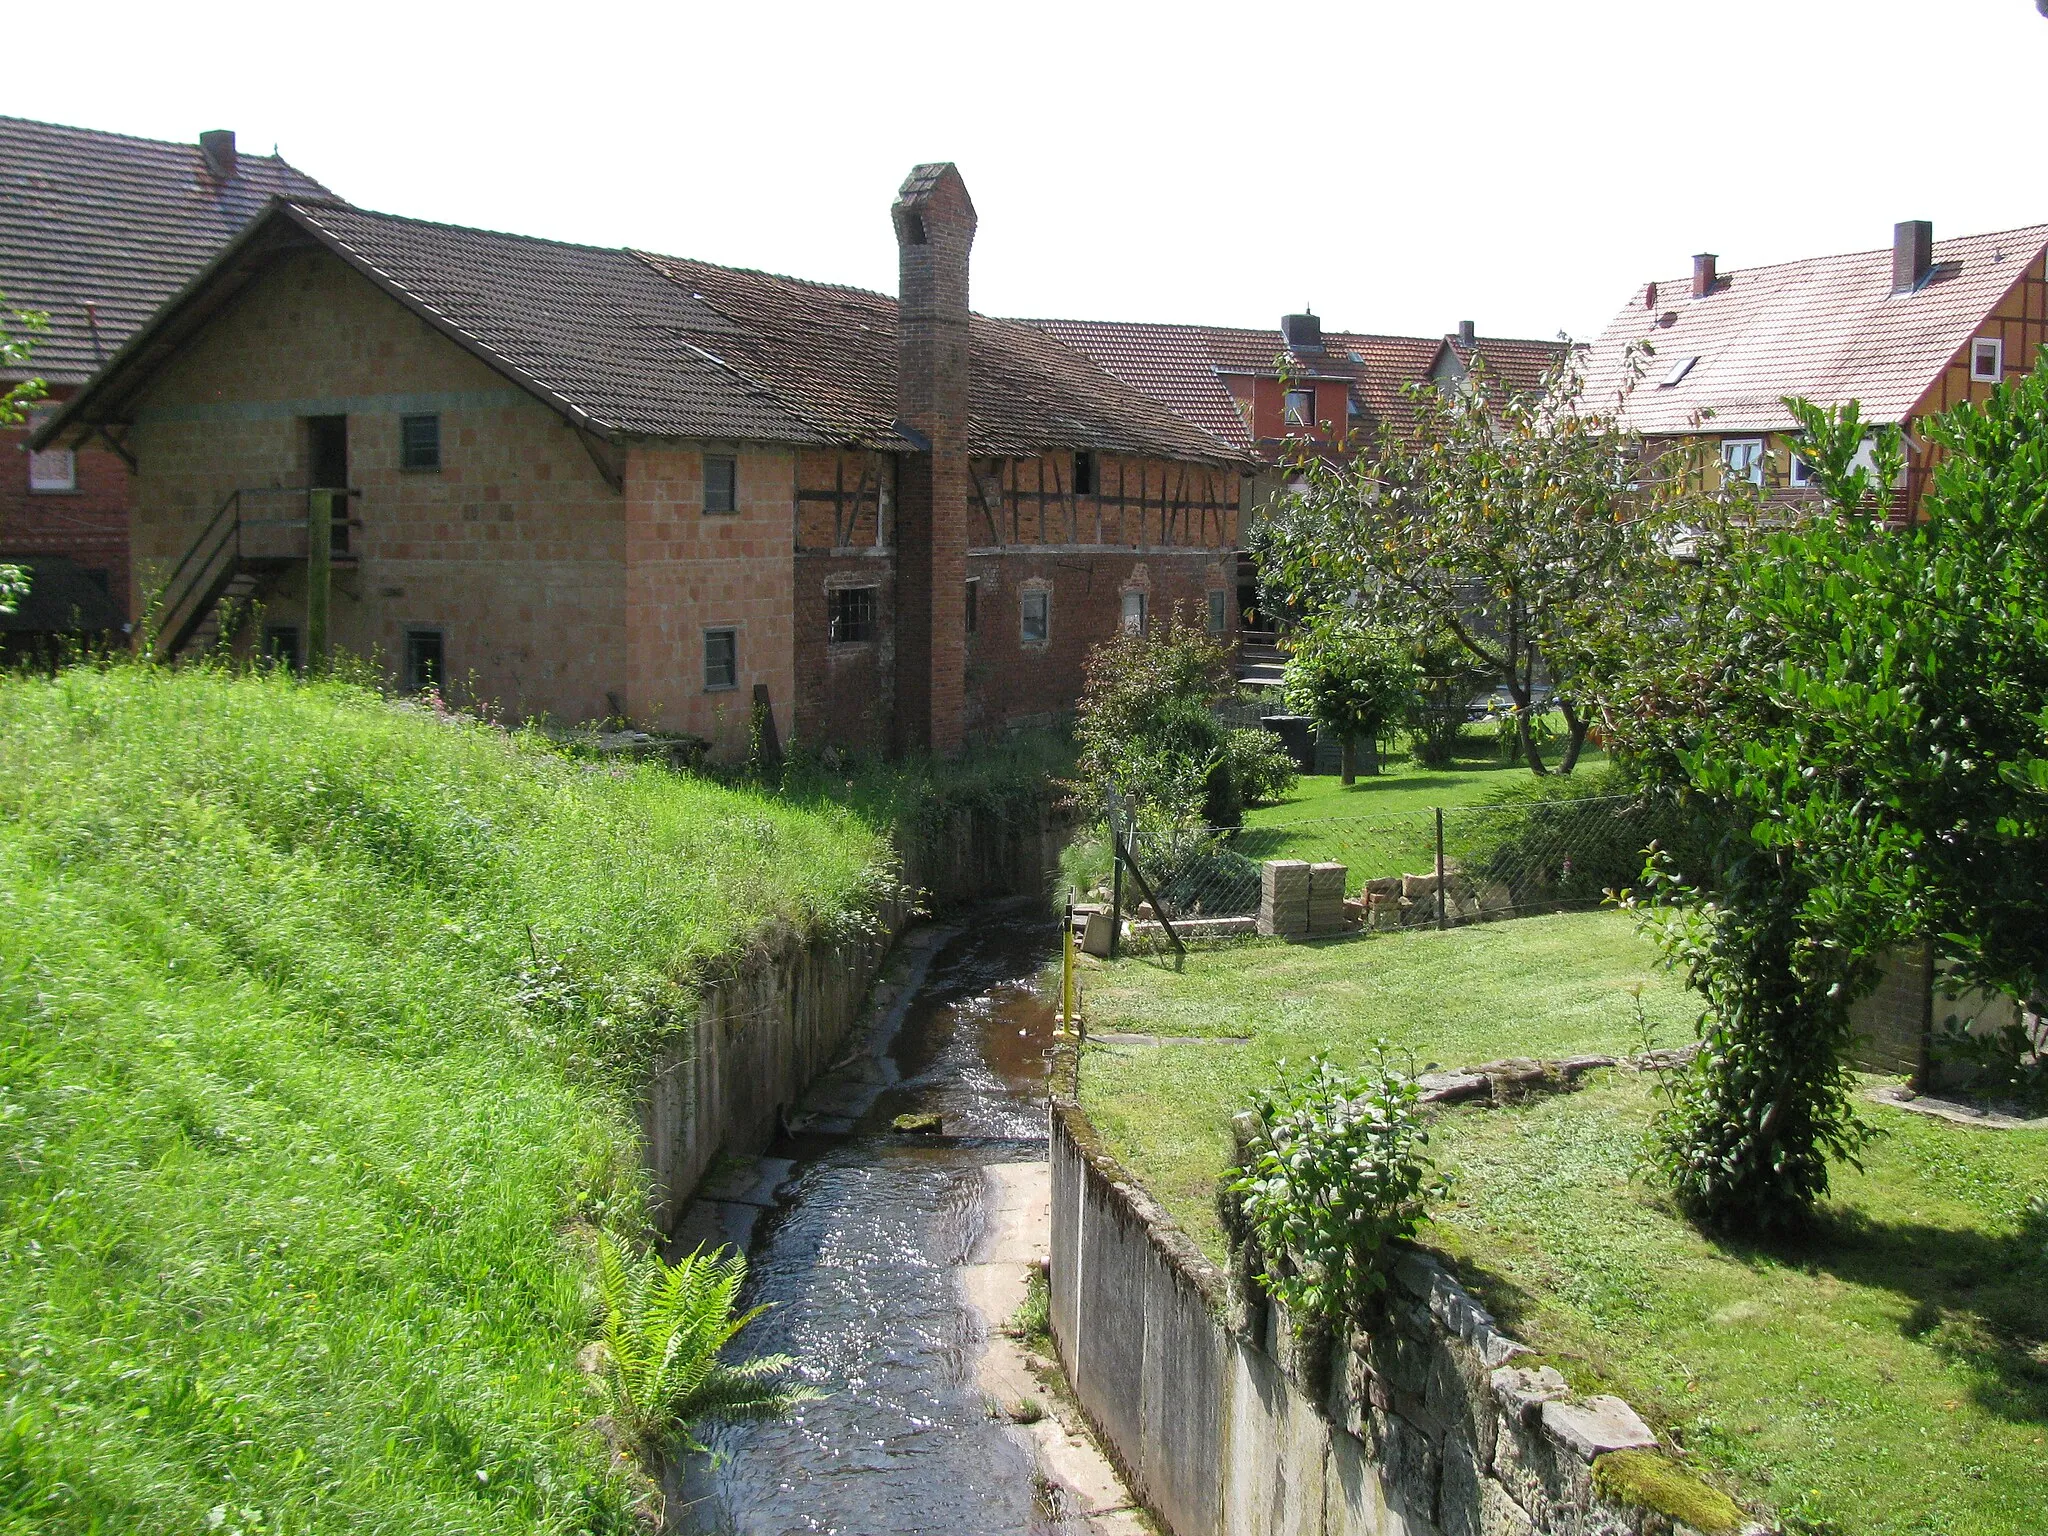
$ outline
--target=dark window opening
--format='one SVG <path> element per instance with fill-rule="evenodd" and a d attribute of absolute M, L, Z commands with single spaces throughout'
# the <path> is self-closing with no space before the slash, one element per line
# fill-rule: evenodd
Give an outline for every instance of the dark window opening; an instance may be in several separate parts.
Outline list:
<path fill-rule="evenodd" d="M 264 656 L 274 666 L 296 672 L 300 670 L 300 634 L 297 626 L 283 625 L 266 626 L 264 637 Z"/>
<path fill-rule="evenodd" d="M 737 629 L 724 628 L 704 630 L 704 686 L 706 691 L 730 690 L 737 687 Z"/>
<path fill-rule="evenodd" d="M 971 636 L 978 632 L 978 603 L 980 582 L 978 578 L 969 578 L 965 584 L 964 610 L 965 620 L 965 632 Z"/>
<path fill-rule="evenodd" d="M 1286 425 L 1295 426 L 1314 427 L 1316 423 L 1316 402 L 1314 389 L 1286 390 L 1284 397 L 1284 419 Z"/>
<path fill-rule="evenodd" d="M 832 643 L 853 643 L 873 640 L 876 626 L 878 602 L 878 587 L 835 588 L 829 595 L 830 604 L 828 637 Z"/>
<path fill-rule="evenodd" d="M 1049 637 L 1049 592 L 1035 591 L 1022 594 L 1020 610 L 1020 640 L 1027 644 L 1045 643 Z"/>
<path fill-rule="evenodd" d="M 317 489 L 345 489 L 348 485 L 348 448 L 347 417 L 343 415 L 306 417 L 308 460 L 308 486 Z M 337 501 L 329 544 L 334 553 L 347 553 L 348 547 L 347 504 Z"/>
<path fill-rule="evenodd" d="M 401 417 L 401 469 L 419 471 L 438 470 L 441 466 L 441 440 L 439 416 L 431 415 L 410 415 Z"/>
<path fill-rule="evenodd" d="M 736 511 L 736 460 L 730 456 L 706 455 L 704 461 L 703 508 L 706 514 L 729 514 Z"/>
<path fill-rule="evenodd" d="M 111 596 L 111 587 L 110 572 L 104 568 L 93 568 L 82 571 L 83 577 L 103 594 Z"/>
<path fill-rule="evenodd" d="M 1212 635 L 1222 635 L 1226 631 L 1228 594 L 1223 589 L 1210 589 L 1207 594 L 1208 613 L 1207 618 L 1207 630 Z"/>
<path fill-rule="evenodd" d="M 1094 455 L 1087 451 L 1078 451 L 1074 454 L 1073 477 L 1073 487 L 1075 495 L 1094 495 L 1097 489 L 1096 465 Z"/>
<path fill-rule="evenodd" d="M 407 692 L 420 692 L 440 689 L 443 680 L 444 636 L 440 629 L 407 629 L 404 641 L 404 687 Z"/>

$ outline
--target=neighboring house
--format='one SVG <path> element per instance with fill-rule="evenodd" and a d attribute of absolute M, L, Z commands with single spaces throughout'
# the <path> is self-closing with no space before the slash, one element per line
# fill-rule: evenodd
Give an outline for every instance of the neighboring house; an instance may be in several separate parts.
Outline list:
<path fill-rule="evenodd" d="M 2000 380 L 2033 370 L 2048 339 L 2048 225 L 1935 242 L 1929 222 L 1896 224 L 1891 248 L 1723 272 L 1713 254 L 1696 255 L 1691 277 L 1643 284 L 1593 347 L 1587 363 L 1588 399 L 1602 405 L 1619 398 L 1625 423 L 1655 441 L 1696 444 L 1709 473 L 1747 477 L 1776 499 L 1797 500 L 1812 494 L 1787 437 L 1797 424 L 1781 402 L 1790 395 L 1832 407 L 1859 400 L 1866 421 L 1904 427 L 1909 451 L 1898 515 L 1910 518 L 1918 508 L 1932 466 L 1929 452 L 1914 423 L 1965 399 L 1982 400 Z M 1639 382 L 1627 390 L 1630 343 L 1653 347 Z"/>
<path fill-rule="evenodd" d="M 176 144 L 0 116 L 0 289 L 8 309 L 45 312 L 49 320 L 26 369 L 0 374 L 0 379 L 41 378 L 49 386 L 46 401 L 32 412 L 32 424 L 48 417 L 277 193 L 331 197 L 325 188 L 275 156 L 239 155 L 232 131 L 208 132 L 195 144 Z M 129 468 L 122 445 L 100 437 L 35 455 L 25 453 L 26 429 L 0 429 L 0 559 L 30 565 L 33 599 L 14 616 L 0 615 L 0 630 L 16 638 L 30 631 L 118 629 L 130 616 L 128 557 Z"/>
<path fill-rule="evenodd" d="M 1027 321 L 1158 400 L 1184 419 L 1224 440 L 1262 465 L 1247 508 L 1253 514 L 1287 484 L 1286 460 L 1304 447 L 1335 454 L 1348 442 L 1369 443 L 1383 430 L 1405 431 L 1414 421 L 1410 389 L 1421 384 L 1464 387 L 1477 358 L 1496 388 L 1514 392 L 1536 387 L 1566 351 L 1564 342 L 1480 338 L 1470 321 L 1446 336 L 1411 337 L 1325 331 L 1314 314 L 1283 315 L 1279 332 L 1202 325 L 1056 320 Z M 1241 561 L 1238 600 L 1242 610 L 1252 611 L 1257 577 L 1249 555 Z"/>
<path fill-rule="evenodd" d="M 751 711 L 765 699 L 784 739 L 945 753 L 968 737 L 1071 709 L 1089 645 L 1173 608 L 1227 632 L 1237 624 L 1230 579 L 1247 458 L 1031 327 L 970 313 L 967 281 L 976 214 L 954 167 L 916 168 L 893 206 L 901 298 L 665 257 L 426 223 L 308 199 L 279 200 L 132 340 L 44 432 L 51 446 L 113 434 L 136 458 L 136 597 L 165 582 L 163 643 L 174 649 L 206 636 L 223 596 L 260 602 L 272 652 L 295 656 L 304 640 L 308 486 L 348 487 L 349 516 L 334 528 L 333 640 L 383 662 L 404 688 L 449 683 L 518 717 L 623 718 L 745 750 Z"/>

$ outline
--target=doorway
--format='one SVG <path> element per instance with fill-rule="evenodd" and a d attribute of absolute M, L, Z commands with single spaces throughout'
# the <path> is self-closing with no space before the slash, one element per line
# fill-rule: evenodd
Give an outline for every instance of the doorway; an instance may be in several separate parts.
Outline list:
<path fill-rule="evenodd" d="M 308 484 L 311 488 L 343 490 L 349 486 L 347 415 L 306 417 Z M 348 548 L 348 524 L 345 511 L 332 522 L 331 548 L 334 553 L 346 553 Z"/>

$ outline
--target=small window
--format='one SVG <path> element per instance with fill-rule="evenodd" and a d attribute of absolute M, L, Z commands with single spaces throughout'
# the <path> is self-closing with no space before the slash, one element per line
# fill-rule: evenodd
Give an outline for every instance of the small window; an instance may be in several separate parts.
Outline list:
<path fill-rule="evenodd" d="M 1094 495 L 1097 489 L 1096 465 L 1094 455 L 1087 451 L 1078 451 L 1074 454 L 1073 473 L 1073 490 L 1076 495 Z"/>
<path fill-rule="evenodd" d="M 1049 638 L 1049 593 L 1041 590 L 1022 593 L 1020 608 L 1020 640 L 1026 644 L 1045 644 Z"/>
<path fill-rule="evenodd" d="M 1122 626 L 1126 633 L 1143 634 L 1146 628 L 1147 606 L 1147 594 L 1140 590 L 1127 590 L 1122 595 Z"/>
<path fill-rule="evenodd" d="M 873 640 L 877 621 L 878 588 L 873 586 L 834 589 L 828 594 L 830 603 L 828 637 L 831 643 L 840 644 L 864 642 Z"/>
<path fill-rule="evenodd" d="M 1658 388 L 1671 388 L 1680 383 L 1690 372 L 1700 359 L 1696 355 L 1679 358 L 1658 383 Z"/>
<path fill-rule="evenodd" d="M 1207 592 L 1207 631 L 1212 635 L 1220 635 L 1225 632 L 1228 612 L 1228 595 L 1223 589 L 1214 589 Z"/>
<path fill-rule="evenodd" d="M 297 626 L 281 625 L 266 626 L 264 637 L 264 655 L 273 666 L 295 672 L 300 671 L 300 635 Z"/>
<path fill-rule="evenodd" d="M 444 635 L 440 629 L 415 628 L 406 630 L 404 642 L 404 686 L 407 692 L 421 692 L 438 689 L 442 686 L 444 661 Z"/>
<path fill-rule="evenodd" d="M 1721 449 L 1726 477 L 1731 480 L 1746 480 L 1755 485 L 1763 484 L 1764 446 L 1761 439 L 1732 439 L 1722 442 Z"/>
<path fill-rule="evenodd" d="M 704 459 L 703 509 L 706 514 L 719 515 L 734 513 L 737 509 L 736 490 L 736 459 L 730 456 L 708 455 Z"/>
<path fill-rule="evenodd" d="M 437 471 L 441 466 L 441 440 L 438 414 L 402 416 L 400 420 L 401 468 L 410 471 Z"/>
<path fill-rule="evenodd" d="M 75 455 L 72 450 L 51 448 L 28 454 L 29 490 L 37 492 L 66 492 L 76 490 L 76 472 Z M 33 430 L 41 427 L 55 414 L 56 406 L 46 406 L 30 411 L 28 425 Z"/>
<path fill-rule="evenodd" d="M 1793 453 L 1790 458 L 1788 473 L 1788 483 L 1795 488 L 1809 488 L 1813 483 L 1813 465 L 1800 454 Z"/>
<path fill-rule="evenodd" d="M 2003 378 L 2003 344 L 2000 338 L 1979 338 L 1972 342 L 1971 359 L 1971 379 L 1976 382 L 1999 383 Z"/>
<path fill-rule="evenodd" d="M 1314 428 L 1316 422 L 1316 400 L 1314 389 L 1293 389 L 1285 392 L 1283 411 L 1285 425 Z"/>
<path fill-rule="evenodd" d="M 978 632 L 978 603 L 980 582 L 978 578 L 969 578 L 965 584 L 964 606 L 965 632 L 971 636 Z"/>
<path fill-rule="evenodd" d="M 737 687 L 737 630 L 730 628 L 704 630 L 704 686 L 706 691 L 730 690 Z"/>

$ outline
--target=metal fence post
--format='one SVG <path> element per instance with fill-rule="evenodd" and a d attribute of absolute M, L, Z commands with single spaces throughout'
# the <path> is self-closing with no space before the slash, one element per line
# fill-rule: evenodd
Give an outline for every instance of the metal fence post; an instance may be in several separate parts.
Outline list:
<path fill-rule="evenodd" d="M 1434 807 L 1435 839 L 1436 913 L 1439 932 L 1447 929 L 1447 907 L 1445 889 L 1445 872 L 1446 868 L 1443 807 Z"/>

